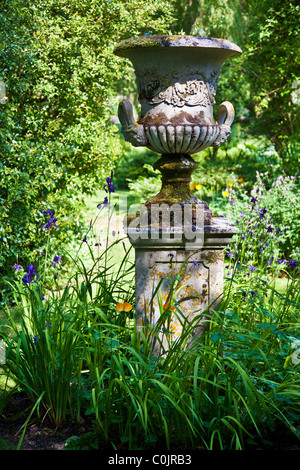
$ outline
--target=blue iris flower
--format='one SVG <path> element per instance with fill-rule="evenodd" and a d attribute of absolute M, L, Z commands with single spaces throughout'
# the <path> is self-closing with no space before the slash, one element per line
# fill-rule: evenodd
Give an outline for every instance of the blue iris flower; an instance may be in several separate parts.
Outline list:
<path fill-rule="evenodd" d="M 103 188 L 107 193 L 110 193 L 115 192 L 114 186 L 113 183 L 113 171 L 111 171 L 111 177 L 107 177 L 106 179 L 106 183 Z"/>
<path fill-rule="evenodd" d="M 57 263 L 61 262 L 62 260 L 61 261 L 61 256 L 55 255 L 53 261 L 53 267 L 55 268 Z"/>
<path fill-rule="evenodd" d="M 29 264 L 28 268 L 28 272 L 26 273 L 22 279 L 22 281 L 26 284 L 30 284 L 33 280 L 33 276 L 36 276 L 36 280 L 33 282 L 36 282 L 39 276 L 38 275 L 35 271 L 36 267 L 31 264 Z"/>
<path fill-rule="evenodd" d="M 50 229 L 51 226 L 54 226 L 58 228 L 58 226 L 56 224 L 57 218 L 54 218 L 55 211 L 53 209 L 53 211 L 49 209 L 46 211 L 42 211 L 43 215 L 44 214 L 50 215 L 50 217 L 48 221 L 43 227 L 43 229 Z"/>
<path fill-rule="evenodd" d="M 16 272 L 17 272 L 22 269 L 24 268 L 20 265 L 19 264 L 15 264 L 13 267 L 13 268 L 15 271 Z"/>

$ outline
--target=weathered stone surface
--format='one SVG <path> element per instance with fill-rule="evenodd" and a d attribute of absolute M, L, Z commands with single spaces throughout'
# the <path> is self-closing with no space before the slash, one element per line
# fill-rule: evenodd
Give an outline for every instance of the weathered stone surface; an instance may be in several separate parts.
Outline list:
<path fill-rule="evenodd" d="M 123 100 L 119 107 L 119 116 L 124 137 L 135 146 L 145 146 L 159 153 L 181 153 L 194 154 L 210 146 L 218 146 L 228 138 L 234 117 L 234 109 L 230 102 L 225 101 L 220 105 L 216 122 L 213 116 L 213 108 L 220 70 L 223 64 L 227 59 L 241 54 L 240 48 L 229 41 L 209 38 L 197 38 L 189 36 L 155 36 L 124 41 L 116 47 L 115 54 L 128 58 L 134 66 L 141 107 L 141 114 L 137 123 L 134 121 L 130 100 Z"/>
<path fill-rule="evenodd" d="M 168 348 L 168 342 L 176 341 L 182 333 L 182 328 L 199 317 L 187 346 L 201 336 L 207 327 L 207 323 L 212 312 L 218 305 L 222 298 L 223 286 L 223 249 L 230 241 L 236 230 L 225 217 L 219 217 L 209 226 L 205 226 L 198 243 L 193 244 L 191 240 L 185 238 L 183 233 L 178 229 L 172 232 L 178 235 L 176 240 L 165 238 L 164 233 L 160 229 L 160 237 L 156 239 L 151 239 L 152 231 L 148 229 L 148 239 L 131 239 L 132 230 L 127 229 L 127 233 L 135 249 L 136 283 L 136 322 L 138 330 L 142 331 L 150 324 L 154 327 L 160 324 L 158 328 L 160 341 L 153 342 L 153 352 L 158 355 L 163 354 Z M 171 302 L 172 288 L 175 280 L 176 286 L 176 293 Z M 163 310 L 166 315 L 165 323 L 161 324 L 161 316 Z M 161 307 L 170 305 L 168 309 Z"/>

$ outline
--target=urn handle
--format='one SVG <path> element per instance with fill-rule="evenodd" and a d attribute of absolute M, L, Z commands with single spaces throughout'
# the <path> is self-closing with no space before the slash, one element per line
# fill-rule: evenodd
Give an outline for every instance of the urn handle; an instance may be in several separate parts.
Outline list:
<path fill-rule="evenodd" d="M 222 102 L 218 110 L 217 118 L 217 122 L 221 125 L 226 125 L 230 127 L 234 119 L 235 115 L 235 113 L 233 105 L 228 101 L 223 101 L 225 102 Z"/>
<path fill-rule="evenodd" d="M 122 127 L 121 130 L 125 140 L 129 142 L 136 147 L 140 146 L 144 146 L 147 144 L 147 140 L 144 129 L 143 125 L 140 125 L 134 120 L 132 103 L 127 99 L 125 99 L 120 102 L 118 110 L 118 116 Z"/>
<path fill-rule="evenodd" d="M 219 107 L 217 117 L 217 122 L 220 127 L 220 131 L 218 137 L 212 145 L 214 147 L 218 147 L 227 140 L 231 132 L 231 125 L 235 117 L 235 113 L 233 105 L 227 101 L 223 101 Z"/>

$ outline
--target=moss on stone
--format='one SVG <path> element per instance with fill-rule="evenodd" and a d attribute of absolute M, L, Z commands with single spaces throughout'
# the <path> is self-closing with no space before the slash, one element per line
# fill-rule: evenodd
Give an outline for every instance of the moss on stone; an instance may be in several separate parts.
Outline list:
<path fill-rule="evenodd" d="M 122 41 L 115 47 L 114 52 L 117 53 L 120 51 L 125 50 L 138 48 L 145 47 L 168 47 L 172 41 L 176 41 L 175 42 L 182 38 L 187 38 L 190 36 L 184 35 L 159 35 L 161 36 L 155 35 L 157 36 L 144 36 L 133 38 L 127 39 Z"/>

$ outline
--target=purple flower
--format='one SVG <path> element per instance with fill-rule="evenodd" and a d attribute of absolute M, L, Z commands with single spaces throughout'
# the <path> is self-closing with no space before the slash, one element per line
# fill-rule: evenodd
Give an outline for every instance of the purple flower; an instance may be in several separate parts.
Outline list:
<path fill-rule="evenodd" d="M 102 204 L 104 208 L 105 207 L 109 205 L 108 200 L 107 196 L 106 198 L 105 196 L 103 203 L 98 204 L 97 207 L 100 211 L 102 207 Z"/>
<path fill-rule="evenodd" d="M 50 217 L 53 217 L 55 213 L 54 209 L 53 211 L 49 209 L 46 211 L 42 211 L 43 214 L 50 215 Z"/>
<path fill-rule="evenodd" d="M 38 279 L 38 274 L 35 272 L 36 266 L 34 266 L 31 264 L 29 264 L 28 269 L 28 271 L 22 279 L 22 281 L 26 284 L 30 284 L 33 280 L 33 276 L 36 276 L 37 278 L 34 282 Z"/>
<path fill-rule="evenodd" d="M 233 255 L 230 251 L 228 252 L 227 253 L 227 257 L 231 258 Z"/>
<path fill-rule="evenodd" d="M 194 260 L 193 263 L 194 267 L 195 266 L 199 263 L 198 262 Z"/>
<path fill-rule="evenodd" d="M 51 226 L 54 226 L 58 228 L 58 226 L 56 224 L 57 218 L 54 218 L 55 211 L 53 210 L 52 212 L 50 209 L 47 211 L 42 211 L 43 215 L 44 214 L 50 215 L 50 217 L 48 221 L 43 227 L 43 229 L 47 229 L 46 228 L 50 229 Z"/>
<path fill-rule="evenodd" d="M 250 266 L 249 271 L 250 271 L 252 272 L 256 270 L 256 267 L 254 266 Z"/>
<path fill-rule="evenodd" d="M 106 179 L 106 183 L 103 188 L 107 193 L 110 193 L 115 192 L 114 186 L 113 183 L 113 171 L 111 171 L 111 177 L 107 177 Z"/>
<path fill-rule="evenodd" d="M 264 218 L 265 214 L 266 214 L 267 210 L 266 208 L 262 208 L 260 211 L 260 217 L 259 215 L 260 219 Z"/>
<path fill-rule="evenodd" d="M 241 218 L 245 216 L 244 212 L 240 212 L 240 216 Z"/>
<path fill-rule="evenodd" d="M 295 260 L 289 259 L 288 263 L 288 267 L 292 268 L 293 269 L 299 266 L 298 262 Z"/>
<path fill-rule="evenodd" d="M 278 259 L 276 262 L 279 264 L 285 263 L 288 261 L 284 259 Z"/>
<path fill-rule="evenodd" d="M 17 272 L 22 269 L 24 268 L 20 265 L 19 264 L 15 264 L 13 267 L 13 268 L 15 271 L 16 272 Z"/>
<path fill-rule="evenodd" d="M 268 233 L 273 232 L 274 228 L 270 226 L 269 227 L 268 225 L 267 230 Z"/>
<path fill-rule="evenodd" d="M 61 256 L 55 255 L 53 261 L 53 267 L 55 268 L 57 263 L 61 262 L 62 260 L 61 261 Z"/>
<path fill-rule="evenodd" d="M 254 206 L 257 201 L 258 203 L 258 198 L 257 197 L 253 197 L 253 195 L 250 201 L 252 203 L 253 203 Z"/>

